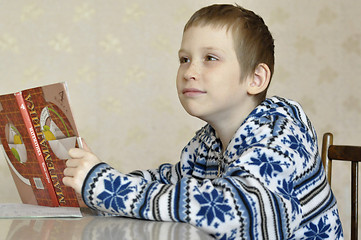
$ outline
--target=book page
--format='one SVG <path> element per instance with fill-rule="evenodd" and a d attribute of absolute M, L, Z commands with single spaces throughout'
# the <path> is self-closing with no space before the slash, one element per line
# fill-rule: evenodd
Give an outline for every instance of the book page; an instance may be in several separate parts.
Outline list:
<path fill-rule="evenodd" d="M 43 218 L 58 217 L 56 218 L 63 217 L 83 217 L 82 212 L 81 214 L 80 208 L 72 207 L 49 207 L 34 205 L 26 204 L 8 203 L 0 204 L 0 218 Z"/>

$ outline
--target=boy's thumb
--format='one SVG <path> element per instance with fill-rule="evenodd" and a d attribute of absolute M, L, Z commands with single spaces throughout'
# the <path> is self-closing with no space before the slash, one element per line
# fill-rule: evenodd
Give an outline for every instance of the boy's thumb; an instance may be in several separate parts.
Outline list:
<path fill-rule="evenodd" d="M 83 138 L 81 138 L 82 145 L 84 150 L 88 152 L 92 152 L 90 148 L 89 148 L 87 144 Z"/>

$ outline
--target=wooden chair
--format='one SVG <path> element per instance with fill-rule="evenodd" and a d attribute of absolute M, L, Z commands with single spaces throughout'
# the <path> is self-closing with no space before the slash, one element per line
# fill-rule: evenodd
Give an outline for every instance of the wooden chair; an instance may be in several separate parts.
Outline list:
<path fill-rule="evenodd" d="M 351 240 L 355 240 L 358 239 L 358 163 L 361 162 L 361 146 L 353 146 L 337 145 L 333 145 L 333 135 L 330 133 L 325 133 L 323 137 L 321 157 L 326 171 L 328 181 L 331 185 L 332 160 L 336 160 L 347 161 L 351 162 Z"/>

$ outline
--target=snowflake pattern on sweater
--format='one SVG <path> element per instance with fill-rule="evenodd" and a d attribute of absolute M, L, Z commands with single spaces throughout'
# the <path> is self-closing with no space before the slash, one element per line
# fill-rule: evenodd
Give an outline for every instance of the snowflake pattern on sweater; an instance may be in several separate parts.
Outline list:
<path fill-rule="evenodd" d="M 82 193 L 85 203 L 91 208 L 114 215 L 161 221 L 173 221 L 189 223 L 202 229 L 218 239 L 343 239 L 342 225 L 339 218 L 336 200 L 327 181 L 318 150 L 316 133 L 309 120 L 298 103 L 279 97 L 273 97 L 266 100 L 256 107 L 239 128 L 223 154 L 221 143 L 212 127 L 208 124 L 198 131 L 195 136 L 182 151 L 180 162 L 174 165 L 164 164 L 155 170 L 136 171 L 129 174 L 122 174 L 104 163 L 96 165 L 89 173 L 83 185 Z"/>

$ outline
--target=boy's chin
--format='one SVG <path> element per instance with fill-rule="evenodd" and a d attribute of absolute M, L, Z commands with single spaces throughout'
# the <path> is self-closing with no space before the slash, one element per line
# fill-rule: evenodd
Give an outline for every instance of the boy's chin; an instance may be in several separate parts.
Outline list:
<path fill-rule="evenodd" d="M 195 111 L 192 111 L 192 110 L 188 108 L 184 108 L 187 113 L 191 116 L 199 119 L 205 121 L 200 114 Z"/>
<path fill-rule="evenodd" d="M 208 122 L 206 117 L 198 113 L 192 112 L 191 111 L 187 111 L 187 113 L 191 116 L 199 119 L 203 121 Z"/>

